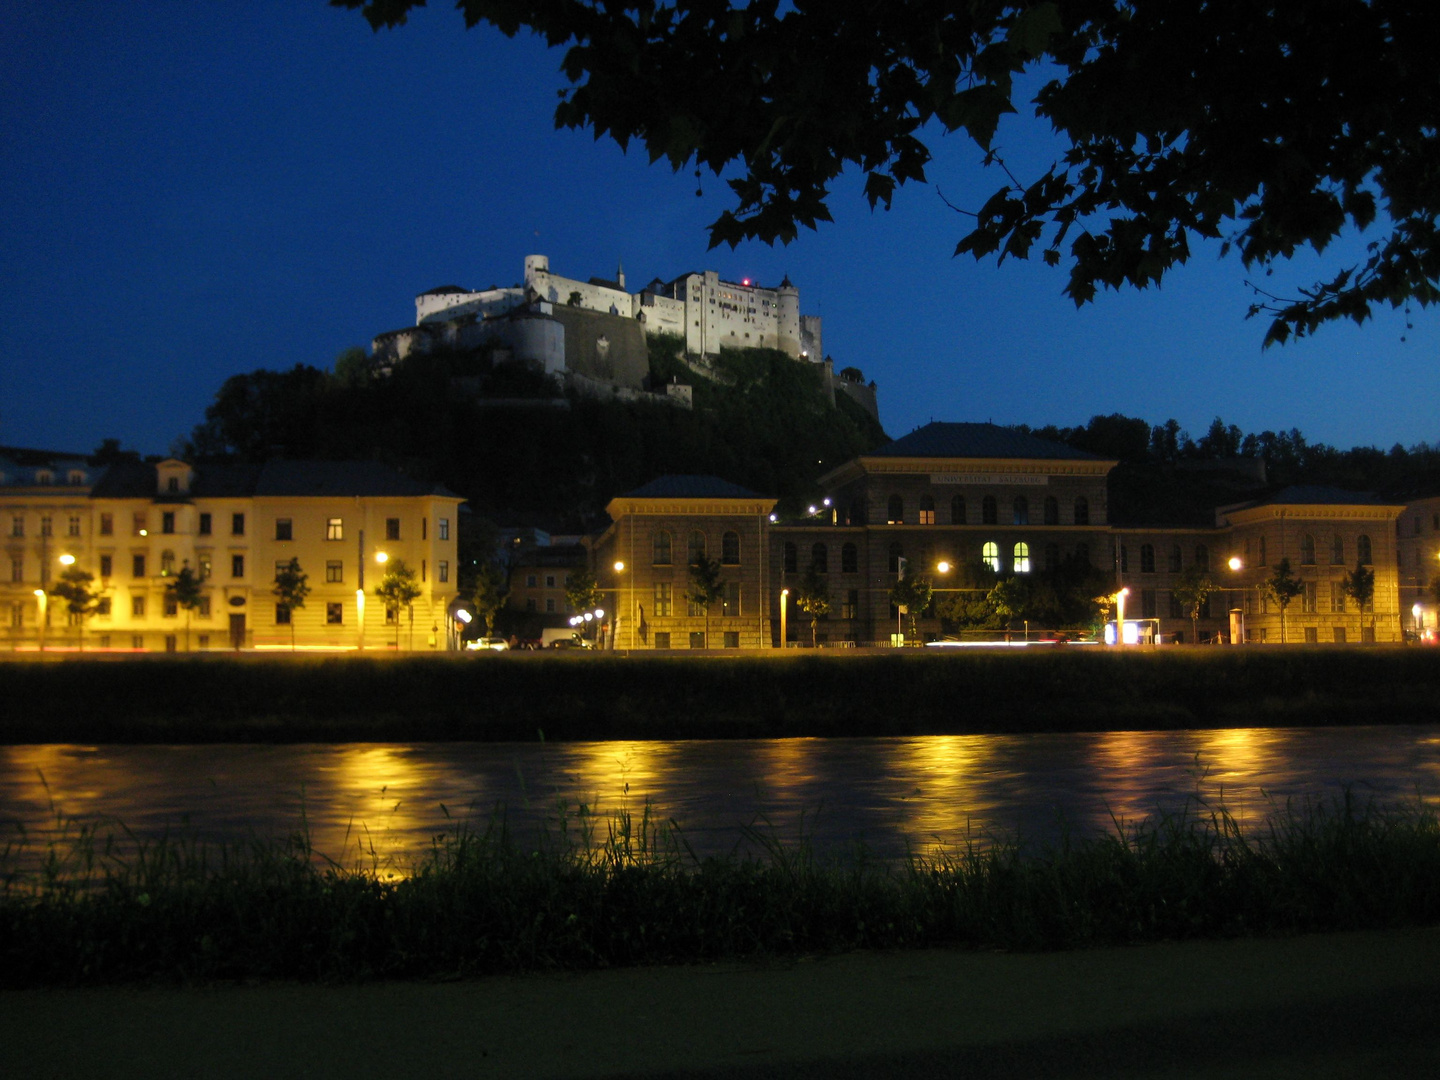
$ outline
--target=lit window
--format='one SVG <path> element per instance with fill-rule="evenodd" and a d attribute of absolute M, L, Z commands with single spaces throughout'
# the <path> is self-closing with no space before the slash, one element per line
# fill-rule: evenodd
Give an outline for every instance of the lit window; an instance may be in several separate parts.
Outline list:
<path fill-rule="evenodd" d="M 902 496 L 897 495 L 893 495 L 889 497 L 887 504 L 887 524 L 903 524 L 904 509 Z"/>
<path fill-rule="evenodd" d="M 927 495 L 921 498 L 919 513 L 921 525 L 932 525 L 936 523 L 935 514 L 935 507 L 933 498 Z"/>
<path fill-rule="evenodd" d="M 982 549 L 982 560 L 989 569 L 995 572 L 1000 572 L 1000 559 L 998 553 L 998 545 L 994 542 L 984 542 Z"/>
<path fill-rule="evenodd" d="M 1030 573 L 1030 560 L 1028 543 L 1018 541 L 1014 546 L 1014 572 L 1019 573 Z"/>
<path fill-rule="evenodd" d="M 343 519 L 338 517 L 327 518 L 326 533 L 326 539 L 334 541 L 343 539 Z"/>

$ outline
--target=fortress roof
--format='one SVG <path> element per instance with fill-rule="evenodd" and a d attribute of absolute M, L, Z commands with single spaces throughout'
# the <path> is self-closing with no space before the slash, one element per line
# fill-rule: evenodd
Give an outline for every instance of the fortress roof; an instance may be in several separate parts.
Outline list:
<path fill-rule="evenodd" d="M 1074 460 L 1102 460 L 1095 455 L 1058 442 L 1040 438 L 988 423 L 962 423 L 933 422 L 862 457 L 933 457 Z"/>
<path fill-rule="evenodd" d="M 418 294 L 418 296 L 464 294 L 472 291 L 456 285 L 444 285 L 432 288 Z"/>

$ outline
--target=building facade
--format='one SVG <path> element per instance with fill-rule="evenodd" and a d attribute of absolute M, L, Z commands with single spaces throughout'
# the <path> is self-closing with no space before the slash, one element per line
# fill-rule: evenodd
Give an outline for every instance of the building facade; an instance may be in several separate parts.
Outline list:
<path fill-rule="evenodd" d="M 79 648 L 135 652 L 226 649 L 394 649 L 422 651 L 446 647 L 446 606 L 457 593 L 458 497 L 371 463 L 274 462 L 263 465 L 194 466 L 174 458 L 156 463 L 123 462 L 101 470 L 73 470 L 85 476 L 61 488 L 35 482 L 35 473 L 0 479 L 0 506 L 10 571 L 0 596 L 7 623 L 1 642 L 12 649 Z M 91 573 L 100 595 L 99 609 L 79 626 L 68 618 L 65 602 L 47 593 L 69 565 Z M 373 590 L 399 561 L 413 571 L 420 595 L 402 610 L 388 610 Z M 310 589 L 301 606 L 283 606 L 273 593 L 276 575 L 296 559 Z M 198 603 L 182 607 L 172 585 L 186 567 L 200 580 Z"/>

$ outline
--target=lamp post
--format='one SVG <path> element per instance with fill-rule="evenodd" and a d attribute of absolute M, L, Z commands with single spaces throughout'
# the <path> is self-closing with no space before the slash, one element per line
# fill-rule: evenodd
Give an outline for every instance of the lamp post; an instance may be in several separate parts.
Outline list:
<path fill-rule="evenodd" d="M 1117 614 L 1116 623 L 1116 645 L 1122 647 L 1125 643 L 1124 632 L 1125 618 L 1124 620 L 1125 599 L 1129 594 L 1129 587 L 1124 587 L 1114 594 Z"/>
<path fill-rule="evenodd" d="M 38 650 L 43 653 L 45 646 L 45 631 L 47 622 L 48 606 L 48 595 L 43 587 L 33 591 L 37 601 L 39 619 L 37 628 Z"/>
<path fill-rule="evenodd" d="M 625 579 L 625 585 L 620 584 L 620 576 L 627 570 L 624 560 L 616 560 L 612 566 L 617 582 L 615 587 L 616 597 L 616 608 L 612 633 L 612 649 L 618 649 L 622 624 L 629 634 L 629 640 L 626 647 L 627 651 L 633 647 L 634 630 L 628 625 L 633 609 L 633 598 L 630 594 L 629 579 Z M 624 590 L 624 606 L 622 606 L 620 592 Z"/>
<path fill-rule="evenodd" d="M 1245 627 L 1244 596 L 1245 588 L 1242 584 L 1239 589 L 1242 595 L 1240 605 L 1230 610 L 1230 636 L 1232 645 L 1240 645 L 1244 643 L 1246 631 Z M 1229 569 L 1233 572 L 1239 572 L 1244 566 L 1242 559 L 1237 555 L 1230 558 L 1227 564 Z"/>
<path fill-rule="evenodd" d="M 780 592 L 780 639 L 779 646 L 782 650 L 786 648 L 787 638 L 787 604 L 789 593 L 789 588 L 782 588 Z"/>

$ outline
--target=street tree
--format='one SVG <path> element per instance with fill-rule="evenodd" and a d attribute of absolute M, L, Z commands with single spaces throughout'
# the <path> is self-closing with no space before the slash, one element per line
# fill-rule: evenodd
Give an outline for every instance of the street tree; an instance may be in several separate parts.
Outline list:
<path fill-rule="evenodd" d="M 387 615 L 395 624 L 395 646 L 397 650 L 400 632 L 400 612 L 402 608 L 409 611 L 412 640 L 413 645 L 413 601 L 423 594 L 414 572 L 402 559 L 390 559 L 386 564 L 386 571 L 373 593 L 385 604 Z"/>
<path fill-rule="evenodd" d="M 1273 574 L 1261 582 L 1259 587 L 1262 594 L 1280 607 L 1281 643 L 1286 642 L 1286 610 L 1295 597 L 1303 591 L 1305 585 L 1293 574 L 1288 556 L 1280 559 Z"/>
<path fill-rule="evenodd" d="M 1371 607 L 1371 629 L 1373 638 L 1374 628 L 1373 601 L 1374 593 L 1374 569 L 1364 565 L 1363 561 L 1357 559 L 1355 569 L 1347 573 L 1342 582 L 1342 587 L 1347 597 L 1354 600 L 1360 613 L 1358 620 L 1361 624 L 1363 637 L 1363 614 L 1367 607 Z"/>
<path fill-rule="evenodd" d="M 688 579 L 686 598 L 689 603 L 703 608 L 705 616 L 705 644 L 709 648 L 709 621 L 711 605 L 723 599 L 725 587 L 725 582 L 720 579 L 722 568 L 718 560 L 707 557 L 699 552 L 688 568 Z"/>
<path fill-rule="evenodd" d="M 507 573 L 493 562 L 485 561 L 476 572 L 472 600 L 476 615 L 484 621 L 487 636 L 493 635 L 497 614 L 503 607 L 510 591 Z"/>
<path fill-rule="evenodd" d="M 567 578 L 565 589 L 566 600 L 571 609 L 578 613 L 593 611 L 600 608 L 603 598 L 603 594 L 593 573 L 587 567 L 571 571 Z M 598 624 L 595 629 L 598 635 Z"/>
<path fill-rule="evenodd" d="M 912 573 L 907 567 L 903 574 L 890 589 L 890 603 L 908 617 L 910 639 L 918 640 L 917 625 L 917 617 L 929 606 L 933 593 L 933 585 L 929 578 L 922 573 Z"/>
<path fill-rule="evenodd" d="M 817 563 L 812 559 L 801 579 L 793 591 L 796 608 L 810 617 L 812 634 L 812 648 L 818 645 L 817 629 L 818 619 L 829 614 L 832 604 L 827 577 L 820 573 Z"/>
<path fill-rule="evenodd" d="M 279 607 L 284 610 L 286 620 L 289 625 L 292 642 L 292 653 L 295 648 L 294 612 L 304 607 L 306 598 L 309 594 L 308 577 L 302 570 L 298 558 L 292 558 L 286 565 L 278 569 L 271 590 Z M 187 622 L 187 651 L 188 649 L 188 620 Z"/>
<path fill-rule="evenodd" d="M 1049 266 L 1068 262 L 1067 295 L 1080 306 L 1103 288 L 1155 286 L 1207 239 L 1237 252 L 1248 275 L 1266 282 L 1248 313 L 1270 317 L 1265 344 L 1312 332 L 1330 320 L 1364 321 L 1375 305 L 1428 305 L 1440 297 L 1440 187 L 1434 181 L 1440 89 L 1430 53 L 1440 36 L 1440 5 L 1383 0 L 1168 0 L 1164 3 L 1123 0 L 891 0 L 885 4 L 731 3 L 726 0 L 457 0 L 467 26 L 487 21 L 509 36 L 527 28 L 565 50 L 556 124 L 643 145 L 651 160 L 724 177 L 734 201 L 710 227 L 711 244 L 788 241 L 830 219 L 830 188 L 848 167 L 864 176 L 863 193 L 871 207 L 890 207 L 898 187 L 932 182 L 930 142 L 960 132 L 974 141 L 979 161 L 1005 177 L 999 188 L 957 207 L 967 222 L 955 252 L 999 261 L 1039 254 Z M 1002 117 L 1024 109 L 1054 146 L 1053 161 L 1022 177 L 999 137 Z M 361 10 L 374 29 L 398 26 L 422 0 L 331 0 L 335 6 Z M 1322 259 L 1316 282 L 1270 291 L 1273 270 L 1307 247 Z M 1371 243 L 1353 262 L 1326 251 L 1342 234 L 1371 228 Z"/>
<path fill-rule="evenodd" d="M 78 628 L 79 649 L 83 651 L 85 621 L 99 609 L 103 592 L 95 587 L 94 575 L 75 565 L 66 568 L 59 576 L 58 580 L 47 591 L 50 596 L 65 601 L 69 621 Z"/>
<path fill-rule="evenodd" d="M 185 612 L 185 631 L 186 651 L 190 651 L 190 630 L 193 613 L 199 608 L 204 595 L 200 579 L 189 567 L 187 562 L 180 571 L 166 585 L 167 596 L 175 601 L 177 607 Z"/>
<path fill-rule="evenodd" d="M 1207 572 L 1197 565 L 1193 564 L 1184 570 L 1173 586 L 1172 593 L 1175 599 L 1192 620 L 1193 642 L 1198 643 L 1198 619 L 1210 596 L 1219 589 Z"/>
<path fill-rule="evenodd" d="M 1011 620 L 1025 618 L 1030 611 L 1031 600 L 1029 583 L 1018 576 L 1014 575 L 998 580 L 988 594 L 987 599 L 991 607 L 1004 622 L 1008 630 Z"/>

